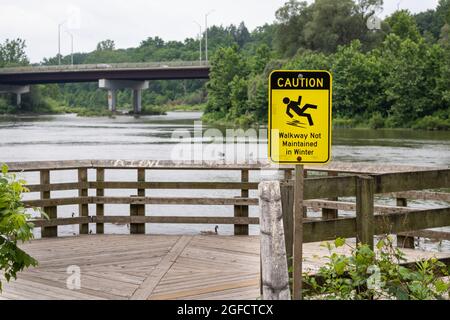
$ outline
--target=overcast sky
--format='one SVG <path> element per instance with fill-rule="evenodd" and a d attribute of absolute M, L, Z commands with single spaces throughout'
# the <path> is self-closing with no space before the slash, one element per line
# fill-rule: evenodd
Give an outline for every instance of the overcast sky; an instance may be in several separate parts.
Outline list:
<path fill-rule="evenodd" d="M 58 23 L 68 20 L 64 27 L 74 34 L 74 51 L 88 52 L 94 50 L 98 42 L 105 39 L 113 39 L 119 49 L 136 46 L 143 40 L 150 36 L 159 36 L 165 40 L 182 40 L 188 37 L 195 37 L 199 30 L 198 26 L 192 21 L 196 20 L 204 26 L 204 14 L 214 9 L 208 19 L 208 24 L 224 25 L 237 24 L 244 20 L 250 30 L 260 25 L 273 22 L 275 18 L 274 12 L 287 1 L 284 0 L 131 0 L 0 0 L 0 43 L 7 38 L 21 38 L 26 40 L 28 56 L 32 62 L 39 62 L 45 57 L 54 56 L 57 52 L 58 44 Z M 398 5 L 401 9 L 408 9 L 413 12 L 417 12 L 436 7 L 438 0 L 384 0 L 384 10 L 379 15 L 384 16 L 396 10 Z M 70 53 L 70 36 L 62 31 L 61 50 L 64 55 Z"/>

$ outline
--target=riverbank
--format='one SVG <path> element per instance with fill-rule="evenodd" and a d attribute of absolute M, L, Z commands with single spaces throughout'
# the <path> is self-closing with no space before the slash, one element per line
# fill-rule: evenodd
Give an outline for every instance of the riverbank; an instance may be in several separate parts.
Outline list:
<path fill-rule="evenodd" d="M 450 131 L 450 117 L 446 114 L 436 115 L 426 116 L 419 120 L 414 121 L 404 126 L 396 124 L 389 118 L 384 118 L 380 115 L 373 116 L 372 118 L 368 119 L 361 117 L 351 118 L 333 117 L 332 122 L 333 128 L 366 129 L 375 129 L 373 130 L 386 129 L 413 130 L 438 131 Z M 251 116 L 241 116 L 231 120 L 225 117 L 219 118 L 210 114 L 203 114 L 202 121 L 207 124 L 222 127 L 243 127 L 247 128 L 267 125 L 267 120 L 258 121 Z"/>
<path fill-rule="evenodd" d="M 389 117 L 384 117 L 380 114 L 376 113 L 369 119 L 363 117 L 347 118 L 333 117 L 333 127 L 344 128 L 354 128 L 377 129 L 411 129 L 433 131 L 450 131 L 450 111 L 448 112 L 437 112 L 432 115 L 426 116 L 424 117 L 403 125 L 398 124 Z"/>
<path fill-rule="evenodd" d="M 28 116 L 39 116 L 65 114 L 75 114 L 79 117 L 113 117 L 115 114 L 106 108 L 98 107 L 89 108 L 83 107 L 53 106 L 51 108 L 47 108 L 44 110 L 32 111 L 28 111 L 17 110 L 17 108 L 8 108 L 7 111 L 0 112 L 0 117 L 6 118 Z M 164 115 L 168 112 L 194 112 L 203 111 L 205 106 L 204 104 L 199 104 L 197 105 L 171 105 L 155 106 L 151 105 L 147 106 L 143 106 L 140 115 L 148 116 L 149 115 Z M 116 114 L 124 115 L 134 115 L 131 109 L 117 109 Z"/>

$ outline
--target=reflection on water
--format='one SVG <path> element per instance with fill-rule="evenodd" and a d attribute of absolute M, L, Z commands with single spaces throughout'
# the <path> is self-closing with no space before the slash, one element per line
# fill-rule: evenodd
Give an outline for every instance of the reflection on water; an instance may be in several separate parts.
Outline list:
<path fill-rule="evenodd" d="M 333 132 L 333 154 L 335 160 L 345 161 L 404 164 L 428 166 L 446 166 L 450 165 L 450 132 L 391 129 L 380 130 L 358 129 L 335 129 Z"/>
<path fill-rule="evenodd" d="M 136 118 L 128 116 L 118 116 L 114 118 L 83 118 L 72 115 L 40 116 L 0 118 L 0 161 L 62 160 L 79 159 L 170 159 L 173 147 L 179 140 L 171 140 L 173 129 L 182 129 L 192 133 L 194 120 L 198 120 L 202 114 L 198 112 L 171 112 L 163 116 L 148 116 Z M 434 166 L 450 166 L 450 132 L 436 132 L 404 130 L 333 129 L 332 159 L 339 161 L 404 164 Z M 200 181 L 238 181 L 239 177 L 237 173 L 229 172 L 153 172 L 148 173 L 148 179 L 167 181 L 195 180 Z M 214 207 L 184 206 L 181 211 L 179 206 L 148 206 L 148 214 L 169 215 L 197 215 L 201 214 L 232 215 L 232 208 L 221 206 Z M 212 230 L 214 226 L 182 225 L 157 225 L 153 224 L 148 226 L 151 233 L 197 233 L 202 229 Z M 180 195 L 207 196 L 233 196 L 239 195 L 235 191 L 199 190 L 193 191 L 171 190 L 172 194 Z M 111 172 L 107 179 L 130 180 L 136 179 L 135 174 L 125 170 Z M 52 182 L 76 180 L 75 172 L 63 171 L 52 174 Z M 125 205 L 106 208 L 111 214 L 126 214 L 129 208 Z M 69 216 L 78 209 L 65 206 L 57 213 L 62 216 Z M 59 230 L 65 234 L 77 233 L 76 228 L 68 226 Z M 233 226 L 220 226 L 219 233 L 231 234 Z M 127 232 L 126 226 L 109 226 L 113 232 Z M 108 190 L 106 195 L 122 195 L 128 191 Z M 152 195 L 168 195 L 165 190 L 151 190 Z M 30 183 L 38 182 L 36 174 L 27 177 Z M 70 192 L 57 192 L 54 196 L 72 196 Z M 253 216 L 257 215 L 257 208 L 251 208 L 250 212 Z M 258 233 L 257 226 L 252 226 L 251 233 Z M 265 137 L 259 137 L 262 144 L 267 143 Z M 259 179 L 254 172 L 252 179 Z M 95 174 L 91 172 L 91 179 L 95 179 Z M 91 209 L 95 213 L 95 205 Z M 135 191 L 129 190 L 130 195 Z M 266 154 L 260 156 L 265 159 Z M 250 196 L 256 196 L 255 192 Z"/>
<path fill-rule="evenodd" d="M 0 161 L 53 160 L 78 159 L 169 159 L 173 145 L 180 141 L 171 139 L 173 130 L 180 129 L 193 133 L 193 122 L 201 117 L 201 112 L 170 112 L 166 115 L 140 117 L 118 116 L 114 118 L 84 118 L 73 115 L 40 116 L 0 118 Z M 421 165 L 450 165 L 450 132 L 441 132 L 401 130 L 333 129 L 332 159 L 339 161 L 348 161 Z M 266 137 L 260 137 L 262 143 L 266 143 Z M 262 153 L 263 158 L 267 155 Z"/>

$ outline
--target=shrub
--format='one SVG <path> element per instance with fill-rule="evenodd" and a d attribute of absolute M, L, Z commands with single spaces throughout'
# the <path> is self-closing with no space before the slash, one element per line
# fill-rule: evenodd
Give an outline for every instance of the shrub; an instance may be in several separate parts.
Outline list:
<path fill-rule="evenodd" d="M 25 187 L 25 181 L 16 178 L 14 174 L 8 173 L 8 167 L 3 164 L 0 176 L 0 268 L 6 281 L 17 277 L 17 273 L 27 267 L 37 265 L 37 261 L 17 246 L 18 240 L 23 242 L 33 238 L 33 224 L 26 221 L 31 217 L 27 212 L 21 201 L 21 194 L 28 191 Z M 2 284 L 0 279 L 0 293 L 2 289 Z"/>
<path fill-rule="evenodd" d="M 141 115 L 163 115 L 166 113 L 163 111 L 163 107 L 150 105 L 145 105 L 147 106 L 142 106 Z M 130 113 L 133 113 L 133 111 L 130 111 Z"/>
<path fill-rule="evenodd" d="M 351 250 L 351 255 L 343 255 L 332 251 L 337 248 L 345 245 L 345 239 L 339 238 L 335 240 L 334 244 L 328 243 L 324 244 L 330 252 L 327 263 L 321 267 L 315 276 L 308 274 L 304 275 L 304 280 L 310 288 L 305 291 L 305 298 L 340 299 L 360 300 L 371 299 L 384 299 L 419 300 L 448 298 L 450 284 L 439 278 L 438 274 L 448 277 L 448 269 L 446 265 L 434 258 L 417 262 L 413 270 L 399 264 L 405 260 L 403 252 L 394 246 L 391 237 L 386 237 L 377 243 L 377 252 L 373 251 L 368 245 L 358 245 Z"/>
<path fill-rule="evenodd" d="M 430 115 L 432 116 L 426 116 L 421 119 L 416 121 L 413 125 L 412 127 L 413 129 L 426 130 L 450 130 L 450 119 L 443 119 L 435 115 Z"/>
<path fill-rule="evenodd" d="M 334 128 L 354 128 L 357 124 L 357 122 L 353 119 L 345 118 L 341 118 L 337 117 L 333 119 L 332 122 Z"/>
<path fill-rule="evenodd" d="M 369 120 L 369 126 L 371 129 L 375 129 L 384 128 L 385 124 L 385 121 L 383 117 L 380 112 L 375 112 Z"/>

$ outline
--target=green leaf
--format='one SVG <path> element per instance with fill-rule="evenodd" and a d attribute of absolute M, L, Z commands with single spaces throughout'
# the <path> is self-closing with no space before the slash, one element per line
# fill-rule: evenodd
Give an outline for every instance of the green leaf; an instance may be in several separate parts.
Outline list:
<path fill-rule="evenodd" d="M 385 244 L 383 239 L 379 241 L 378 242 L 376 245 L 377 249 L 381 250 L 383 248 L 384 244 Z"/>
<path fill-rule="evenodd" d="M 335 239 L 334 243 L 336 248 L 341 247 L 344 245 L 345 245 L 346 241 L 346 239 L 344 238 L 339 238 Z"/>
<path fill-rule="evenodd" d="M 9 169 L 7 165 L 6 164 L 2 164 L 2 166 L 1 170 L 3 175 L 6 175 L 8 173 L 8 169 Z"/>

